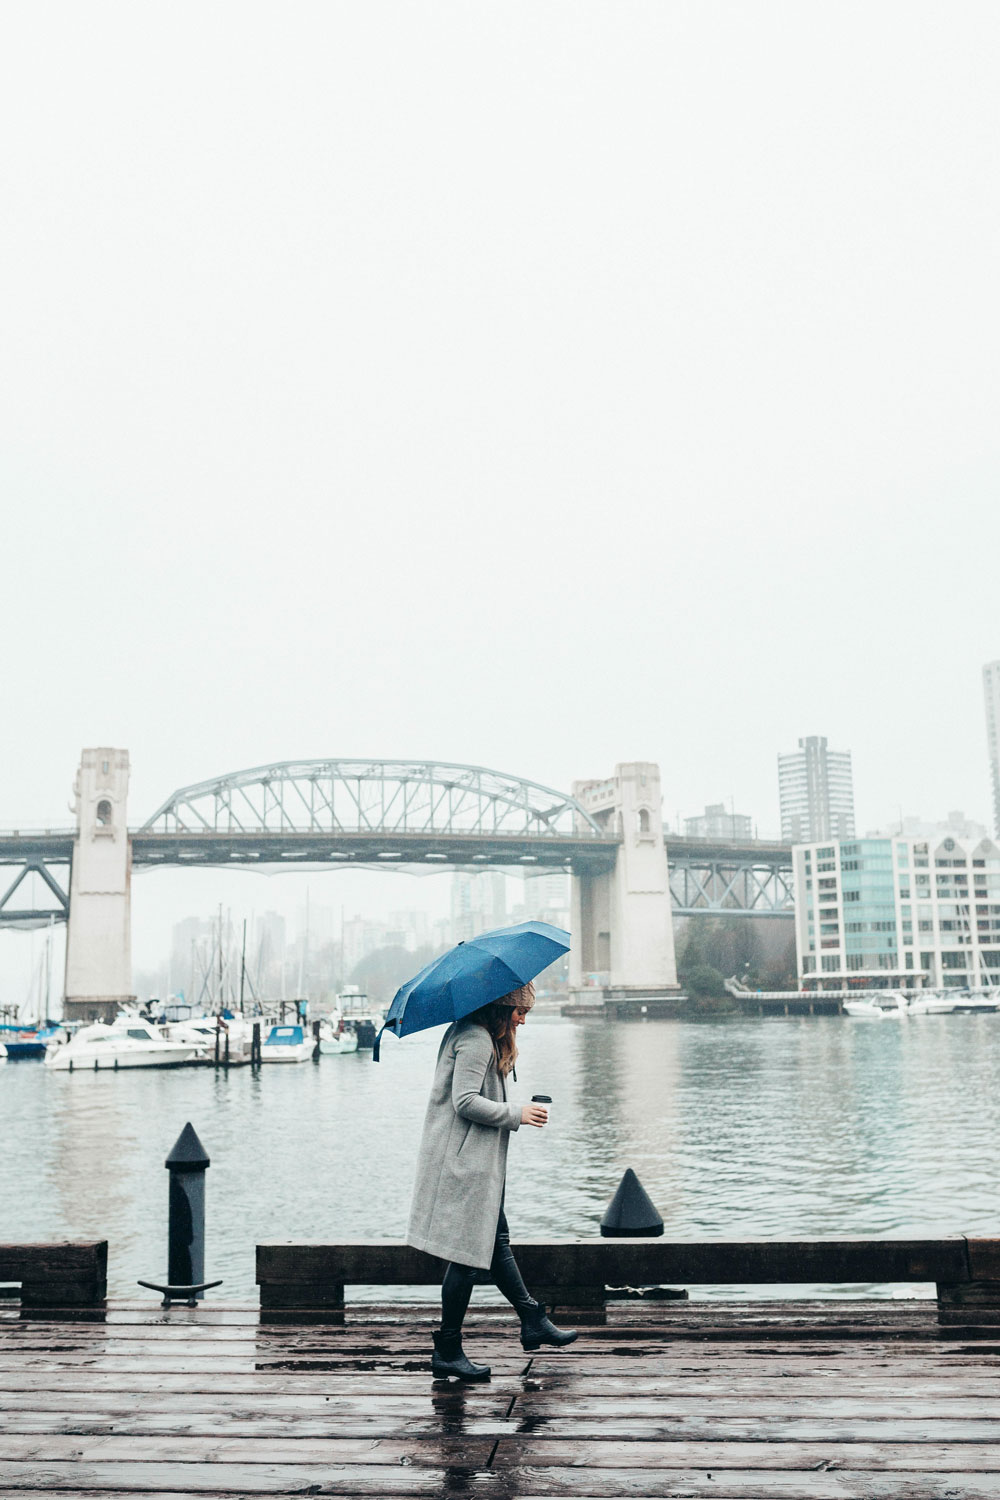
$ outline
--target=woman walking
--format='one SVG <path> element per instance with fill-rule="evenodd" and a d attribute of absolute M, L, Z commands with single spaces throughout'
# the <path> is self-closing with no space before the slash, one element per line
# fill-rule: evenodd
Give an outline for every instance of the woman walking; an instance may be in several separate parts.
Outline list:
<path fill-rule="evenodd" d="M 576 1330 L 559 1330 L 526 1289 L 510 1245 L 509 1231 L 503 1208 L 508 1140 L 521 1125 L 544 1127 L 548 1114 L 542 1105 L 517 1105 L 508 1100 L 506 1082 L 517 1058 L 516 1034 L 534 1004 L 534 989 L 531 982 L 450 1025 L 441 1044 L 424 1125 L 407 1242 L 449 1263 L 442 1279 L 442 1326 L 433 1336 L 432 1372 L 436 1379 L 489 1380 L 490 1366 L 475 1364 L 462 1351 L 462 1327 L 478 1269 L 488 1269 L 493 1280 L 521 1318 L 521 1346 L 530 1352 L 543 1343 L 562 1346 L 577 1338 Z"/>

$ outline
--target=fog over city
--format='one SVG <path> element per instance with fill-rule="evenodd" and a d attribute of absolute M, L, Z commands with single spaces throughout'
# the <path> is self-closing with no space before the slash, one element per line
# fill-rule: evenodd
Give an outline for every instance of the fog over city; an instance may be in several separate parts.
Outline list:
<path fill-rule="evenodd" d="M 4 499 L 3 829 L 70 825 L 68 802 L 82 746 L 121 746 L 131 753 L 130 823 L 140 824 L 178 787 L 263 763 L 312 757 L 430 758 L 494 768 L 560 789 L 639 759 L 658 763 L 671 827 L 719 802 L 779 836 L 777 756 L 813 734 L 852 754 L 858 831 L 953 811 L 992 826 L 980 668 L 1000 654 L 997 593 L 1000 197 L 997 169 L 1000 12 L 994 4 L 753 4 L 368 4 L 34 5 L 6 9 L 0 60 L 3 184 L 0 488 Z M 451 914 L 451 876 L 356 872 L 286 875 L 174 870 L 135 875 L 132 948 L 137 972 L 158 973 L 181 920 L 278 912 L 297 942 L 306 899 L 326 924 L 422 911 L 429 927 Z M 38 960 L 43 934 L 0 933 L 0 981 L 18 995 Z M 523 894 L 521 878 L 506 879 L 509 911 Z"/>

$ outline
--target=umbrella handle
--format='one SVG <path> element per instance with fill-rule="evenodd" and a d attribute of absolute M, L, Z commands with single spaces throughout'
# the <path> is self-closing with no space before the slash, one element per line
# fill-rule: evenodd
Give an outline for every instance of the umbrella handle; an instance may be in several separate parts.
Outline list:
<path fill-rule="evenodd" d="M 373 1046 L 372 1057 L 372 1061 L 376 1063 L 380 1061 L 380 1044 L 382 1035 L 386 1028 L 384 1024 L 377 1034 Z"/>

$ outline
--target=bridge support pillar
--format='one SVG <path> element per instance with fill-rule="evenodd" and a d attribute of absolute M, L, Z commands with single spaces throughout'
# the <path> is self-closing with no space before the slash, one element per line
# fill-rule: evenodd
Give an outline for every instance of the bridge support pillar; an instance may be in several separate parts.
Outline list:
<path fill-rule="evenodd" d="M 571 951 L 570 985 L 575 999 L 648 998 L 678 993 L 667 858 L 663 835 L 659 766 L 652 763 L 618 764 L 613 778 L 573 783 L 573 795 L 598 823 L 621 838 L 614 869 L 591 872 L 582 867 L 574 870 L 572 884 L 572 931 L 579 939 Z"/>
<path fill-rule="evenodd" d="M 74 788 L 77 829 L 72 858 L 66 956 L 64 1019 L 113 1019 L 121 1005 L 133 1002 L 131 964 L 130 909 L 131 851 L 127 820 L 129 757 L 126 750 L 100 748 L 83 750 Z"/>

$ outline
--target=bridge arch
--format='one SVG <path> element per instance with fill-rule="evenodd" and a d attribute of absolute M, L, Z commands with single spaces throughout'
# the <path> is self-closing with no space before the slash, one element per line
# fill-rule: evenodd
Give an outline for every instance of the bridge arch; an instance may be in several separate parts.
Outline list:
<path fill-rule="evenodd" d="M 320 759 L 277 762 L 232 773 L 176 790 L 142 826 L 141 833 L 365 833 L 369 832 L 504 835 L 516 837 L 602 836 L 603 830 L 589 812 L 573 797 L 536 782 L 482 767 L 436 761 Z"/>

